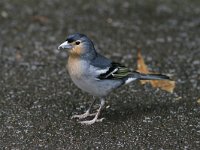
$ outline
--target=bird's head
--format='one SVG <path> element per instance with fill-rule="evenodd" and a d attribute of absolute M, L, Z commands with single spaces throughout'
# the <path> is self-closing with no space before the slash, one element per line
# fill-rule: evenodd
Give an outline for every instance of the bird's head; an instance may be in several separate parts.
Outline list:
<path fill-rule="evenodd" d="M 61 44 L 58 48 L 59 50 L 62 49 L 69 49 L 70 54 L 72 54 L 73 56 L 73 54 L 82 56 L 87 55 L 92 55 L 96 53 L 95 50 L 94 46 L 92 42 L 86 35 L 77 33 L 75 34 L 69 35 L 66 40 L 66 41 Z"/>

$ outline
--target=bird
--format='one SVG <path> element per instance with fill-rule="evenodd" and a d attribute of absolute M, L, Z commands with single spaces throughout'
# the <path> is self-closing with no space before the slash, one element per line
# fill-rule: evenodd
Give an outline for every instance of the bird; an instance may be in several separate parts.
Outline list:
<path fill-rule="evenodd" d="M 103 108 L 105 104 L 105 97 L 115 89 L 132 82 L 138 80 L 171 80 L 168 76 L 161 74 L 145 74 L 135 71 L 133 71 L 125 66 L 119 63 L 114 62 L 97 52 L 92 41 L 85 35 L 80 33 L 76 33 L 68 36 L 64 42 L 58 46 L 58 50 L 68 49 L 68 53 L 67 64 L 66 66 L 69 74 L 72 80 L 77 87 L 93 96 L 98 98 L 100 101 L 100 105 L 95 114 L 90 112 L 92 107 L 96 101 L 96 98 L 94 99 L 85 113 L 78 115 L 74 115 L 70 118 L 75 119 L 73 118 L 79 119 L 79 123 L 87 125 L 95 124 L 93 123 L 98 122 L 102 122 L 105 118 L 99 118 L 100 113 Z M 87 118 L 89 116 L 94 116 L 93 119 L 87 120 L 82 120 Z"/>

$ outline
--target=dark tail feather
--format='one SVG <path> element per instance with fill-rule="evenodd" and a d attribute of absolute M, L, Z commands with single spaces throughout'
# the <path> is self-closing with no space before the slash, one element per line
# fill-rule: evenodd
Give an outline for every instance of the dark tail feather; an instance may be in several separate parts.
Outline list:
<path fill-rule="evenodd" d="M 144 74 L 140 73 L 139 76 L 139 78 L 137 79 L 142 80 L 170 80 L 170 78 L 168 76 L 160 74 Z"/>
<path fill-rule="evenodd" d="M 125 84 L 127 84 L 133 81 L 138 80 L 171 80 L 168 76 L 160 74 L 146 74 L 140 73 L 136 71 L 133 71 L 135 72 L 131 72 L 133 73 L 129 75 L 124 78 L 123 77 L 124 83 Z"/>

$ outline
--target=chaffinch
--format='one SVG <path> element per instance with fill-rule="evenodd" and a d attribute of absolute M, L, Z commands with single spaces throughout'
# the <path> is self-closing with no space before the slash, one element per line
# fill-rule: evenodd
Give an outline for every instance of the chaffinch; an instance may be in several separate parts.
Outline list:
<path fill-rule="evenodd" d="M 101 102 L 99 108 L 96 113 L 90 114 L 91 108 L 95 102 L 95 99 L 93 101 L 85 113 L 80 115 L 75 115 L 71 117 L 81 119 L 85 118 L 89 116 L 94 116 L 93 120 L 80 121 L 81 124 L 85 124 L 89 125 L 97 122 L 101 122 L 104 118 L 99 119 L 98 117 L 105 103 L 105 96 L 109 94 L 112 90 L 117 88 L 121 86 L 132 82 L 138 80 L 165 80 L 170 78 L 164 75 L 158 74 L 144 74 L 134 71 L 129 70 L 128 68 L 118 63 L 113 62 L 107 58 L 96 52 L 93 42 L 85 35 L 77 33 L 67 37 L 66 41 L 59 46 L 58 49 L 69 49 L 69 54 L 68 58 L 67 67 L 69 74 L 72 80 L 78 87 L 84 91 L 89 93 L 94 96 L 99 97 Z"/>

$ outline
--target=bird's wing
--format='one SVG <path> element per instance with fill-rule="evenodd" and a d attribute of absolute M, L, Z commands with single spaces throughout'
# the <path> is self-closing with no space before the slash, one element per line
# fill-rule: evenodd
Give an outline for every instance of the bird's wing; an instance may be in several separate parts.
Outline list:
<path fill-rule="evenodd" d="M 133 73 L 134 72 L 132 72 L 126 67 L 118 63 L 111 63 L 111 65 L 107 68 L 105 68 L 104 73 L 102 70 L 102 73 L 97 76 L 97 78 L 102 80 L 103 79 L 121 79 L 128 76 Z"/>
<path fill-rule="evenodd" d="M 130 75 L 136 74 L 137 75 L 138 73 L 133 71 L 132 73 L 127 67 L 126 67 L 118 63 L 115 63 L 110 60 L 107 58 L 99 54 L 98 54 L 96 58 L 91 62 L 92 70 L 94 70 L 96 78 L 99 80 L 108 79 L 122 79 Z"/>

